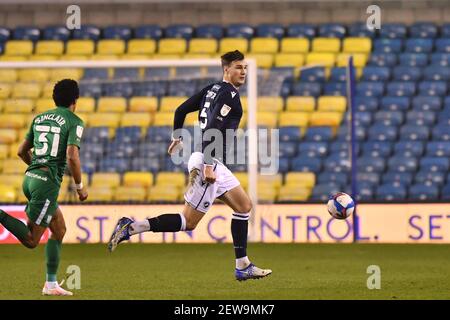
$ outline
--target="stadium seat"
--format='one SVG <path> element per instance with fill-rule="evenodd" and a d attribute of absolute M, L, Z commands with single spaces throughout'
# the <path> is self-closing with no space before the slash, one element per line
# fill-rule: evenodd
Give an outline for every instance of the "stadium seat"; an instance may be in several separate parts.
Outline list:
<path fill-rule="evenodd" d="M 447 90 L 447 83 L 444 81 L 423 81 L 419 83 L 419 94 L 423 95 L 436 96 L 443 96 L 446 94 Z"/>
<path fill-rule="evenodd" d="M 379 111 L 374 114 L 374 119 L 377 127 L 378 126 L 394 126 L 396 127 L 400 125 L 404 122 L 404 116 L 402 112 L 400 111 Z"/>
<path fill-rule="evenodd" d="M 450 64 L 450 53 L 432 53 L 431 56 L 431 60 L 430 62 L 431 66 L 437 66 L 448 67 Z M 450 48 L 450 43 L 449 46 Z"/>
<path fill-rule="evenodd" d="M 312 51 L 315 52 L 336 53 L 341 51 L 341 43 L 339 39 L 335 38 L 325 38 L 317 37 L 319 38 L 314 38 L 312 42 Z"/>
<path fill-rule="evenodd" d="M 13 88 L 11 95 L 11 98 L 31 98 L 31 99 L 39 97 L 41 93 L 41 85 L 32 83 L 17 83 Z M 18 112 L 22 112 L 24 111 L 20 111 Z"/>
<path fill-rule="evenodd" d="M 449 160 L 448 158 L 440 157 L 423 157 L 420 161 L 420 167 L 422 171 L 431 172 L 447 172 L 449 169 L 450 165 Z"/>
<path fill-rule="evenodd" d="M 299 82 L 294 84 L 293 89 L 293 95 L 298 96 L 311 96 L 316 97 L 320 95 L 322 90 L 321 84 L 319 83 L 311 82 Z"/>
<path fill-rule="evenodd" d="M 316 35 L 316 30 L 314 25 L 310 24 L 292 24 L 288 26 L 287 31 L 287 35 L 288 37 L 309 38 L 314 38 Z"/>
<path fill-rule="evenodd" d="M 395 142 L 394 149 L 395 153 L 399 155 L 402 155 L 408 157 L 419 157 L 423 154 L 424 150 L 424 146 L 423 142 L 419 141 L 400 141 L 396 143 Z"/>
<path fill-rule="evenodd" d="M 97 112 L 112 113 L 116 112 L 118 113 L 122 113 L 126 111 L 127 105 L 127 101 L 125 98 L 117 97 L 102 97 L 98 99 L 98 101 Z"/>
<path fill-rule="evenodd" d="M 436 52 L 441 53 L 450 53 L 450 37 L 446 38 L 440 38 L 436 39 L 435 44 L 435 46 Z"/>
<path fill-rule="evenodd" d="M 9 98 L 12 90 L 13 85 L 12 84 L 4 83 L 0 83 L 0 99 L 4 99 Z"/>
<path fill-rule="evenodd" d="M 274 113 L 270 112 L 262 112 L 258 111 L 257 114 L 257 125 L 260 126 L 270 128 L 275 128 L 277 125 L 278 119 L 278 115 Z"/>
<path fill-rule="evenodd" d="M 434 38 L 437 36 L 438 30 L 437 26 L 433 23 L 429 22 L 416 22 L 409 27 L 409 33 L 410 37 L 415 38 Z"/>
<path fill-rule="evenodd" d="M 93 186 L 89 187 L 89 198 L 88 196 L 87 202 L 109 202 L 113 201 L 113 189 L 109 187 L 105 186 Z"/>
<path fill-rule="evenodd" d="M 285 32 L 284 27 L 280 24 L 260 24 L 256 29 L 256 36 L 259 37 L 265 37 L 276 38 L 280 39 L 283 38 Z"/>
<path fill-rule="evenodd" d="M 311 189 L 309 188 L 300 188 L 296 186 L 282 186 L 279 191 L 278 197 L 277 199 L 279 202 L 306 201 L 308 200 L 311 194 Z"/>
<path fill-rule="evenodd" d="M 279 118 L 279 126 L 289 126 L 306 127 L 308 124 L 309 118 L 309 114 L 305 112 L 281 112 Z"/>
<path fill-rule="evenodd" d="M 180 54 L 185 53 L 187 48 L 187 44 L 185 39 L 181 39 L 165 38 L 166 39 L 161 39 L 159 42 L 159 46 L 158 53 L 163 54 Z"/>
<path fill-rule="evenodd" d="M 90 80 L 107 80 L 109 77 L 109 70 L 106 68 L 88 68 L 84 69 L 83 79 Z"/>
<path fill-rule="evenodd" d="M 409 67 L 403 66 L 399 66 L 394 68 L 393 73 L 393 80 L 396 81 L 417 81 L 422 77 L 422 73 L 421 68 L 408 66 Z"/>
<path fill-rule="evenodd" d="M 34 69 L 29 68 L 31 69 L 23 69 L 19 70 L 19 80 L 22 82 L 46 82 L 49 78 L 50 74 L 48 69 Z"/>
<path fill-rule="evenodd" d="M 413 110 L 430 112 L 431 111 L 440 111 L 442 107 L 442 100 L 440 97 L 423 95 L 417 95 L 419 96 L 415 96 L 412 100 L 412 106 Z"/>
<path fill-rule="evenodd" d="M 63 54 L 64 50 L 64 44 L 62 41 L 52 40 L 45 40 L 41 41 L 38 41 L 36 44 L 35 54 L 44 55 L 56 55 L 58 56 Z"/>
<path fill-rule="evenodd" d="M 299 77 L 300 82 L 325 82 L 325 68 L 321 67 L 314 67 L 303 70 L 300 71 L 300 79 Z"/>
<path fill-rule="evenodd" d="M 150 188 L 149 189 L 148 193 L 147 200 L 151 202 L 162 203 L 160 202 L 166 203 L 170 203 L 177 202 L 179 199 L 181 194 L 179 188 L 168 188 L 164 185 L 160 186 L 157 185 Z"/>
<path fill-rule="evenodd" d="M 398 156 L 392 156 L 388 161 L 388 167 L 389 171 L 402 172 L 415 172 L 418 168 L 418 163 L 417 159 L 412 157 Z"/>
<path fill-rule="evenodd" d="M 280 141 L 298 141 L 301 139 L 302 131 L 301 133 L 301 128 L 297 126 L 281 126 L 279 129 L 279 135 Z"/>
<path fill-rule="evenodd" d="M 129 101 L 129 111 L 134 112 L 153 112 L 157 110 L 158 106 L 158 101 L 156 97 L 145 97 L 133 96 Z"/>
<path fill-rule="evenodd" d="M 348 65 L 349 61 L 349 57 L 352 56 L 353 58 L 353 63 L 356 68 L 360 67 L 364 67 L 367 63 L 368 58 L 366 54 L 360 53 L 351 54 L 347 53 L 341 53 L 337 55 L 336 60 L 336 65 L 339 67 L 345 67 Z"/>
<path fill-rule="evenodd" d="M 313 188 L 310 200 L 317 201 L 325 202 L 326 201 L 334 194 L 336 194 L 340 189 L 342 187 L 336 184 L 327 183 L 325 184 L 319 184 L 317 185 Z"/>
<path fill-rule="evenodd" d="M 335 65 L 336 59 L 335 55 L 332 53 L 308 53 L 306 56 L 306 64 L 309 65 L 317 65 L 315 64 L 321 65 L 327 67 L 332 67 Z"/>
<path fill-rule="evenodd" d="M 289 111 L 297 111 L 310 112 L 314 110 L 315 108 L 315 99 L 312 97 L 293 96 L 289 96 L 286 100 L 286 110 Z"/>
<path fill-rule="evenodd" d="M 280 51 L 284 53 L 305 53 L 309 52 L 309 40 L 305 38 L 282 38 L 281 41 Z"/>
<path fill-rule="evenodd" d="M 17 198 L 17 194 L 16 189 L 10 186 L 6 185 L 3 184 L 3 181 L 1 185 L 0 183 L 0 203 L 15 203 Z"/>
<path fill-rule="evenodd" d="M 374 42 L 374 52 L 377 53 L 398 53 L 402 52 L 403 44 L 403 40 L 399 39 L 392 39 L 382 38 L 380 39 L 375 39 Z"/>
<path fill-rule="evenodd" d="M 120 118 L 120 114 L 116 113 L 112 113 L 108 112 L 109 113 L 97 113 L 89 114 L 88 117 L 88 121 L 90 126 L 93 127 L 107 127 L 111 129 L 115 129 L 119 124 Z"/>
<path fill-rule="evenodd" d="M 340 39 L 344 38 L 346 34 L 346 30 L 345 26 L 340 24 L 334 23 L 328 23 L 320 25 L 319 26 L 318 35 L 321 37 L 340 38 Z"/>
<path fill-rule="evenodd" d="M 153 39 L 158 40 L 163 36 L 163 32 L 160 26 L 156 25 L 142 25 L 135 28 L 134 34 L 135 38 L 140 39 Z"/>
<path fill-rule="evenodd" d="M 360 96 L 371 97 L 378 97 L 382 96 L 385 90 L 385 87 L 383 82 L 372 82 L 360 81 L 360 82 L 356 84 L 356 95 L 362 97 Z"/>
<path fill-rule="evenodd" d="M 305 141 L 314 141 L 318 142 L 323 141 L 329 141 L 332 139 L 333 135 L 332 128 L 328 127 L 310 127 L 312 128 L 307 128 L 305 136 Z"/>
<path fill-rule="evenodd" d="M 304 56 L 300 54 L 290 53 L 281 53 L 275 55 L 275 59 L 274 63 L 275 67 L 299 67 L 303 66 L 304 62 Z"/>
<path fill-rule="evenodd" d="M 292 167 L 292 171 L 309 172 L 318 173 L 321 171 L 322 167 L 322 162 L 320 159 L 314 158 L 308 158 L 304 157 L 300 156 L 302 157 L 297 157 L 292 159 L 291 165 Z"/>
<path fill-rule="evenodd" d="M 95 41 L 99 40 L 101 32 L 99 28 L 95 26 L 83 24 L 80 28 L 81 29 L 77 29 L 73 30 L 73 36 L 72 34 L 73 39 L 84 40 L 90 40 Z"/>
<path fill-rule="evenodd" d="M 151 125 L 152 118 L 151 114 L 147 113 L 133 112 L 135 113 L 127 113 L 123 114 L 123 115 L 120 122 L 120 126 L 124 127 L 131 126 L 139 126 L 143 130 Z"/>
<path fill-rule="evenodd" d="M 391 81 L 393 82 L 388 83 L 386 89 L 388 95 L 393 96 L 413 96 L 416 92 L 416 85 L 414 82 L 410 81 L 406 82 L 407 81 L 399 82 Z"/>
<path fill-rule="evenodd" d="M 132 33 L 130 28 L 125 26 L 120 26 L 114 25 L 116 26 L 109 26 L 103 29 L 103 38 L 106 39 L 119 39 L 127 41 L 131 38 Z"/>
<path fill-rule="evenodd" d="M 428 156 L 443 157 L 450 157 L 450 142 L 442 141 L 429 141 L 426 146 L 426 153 Z"/>
<path fill-rule="evenodd" d="M 389 38 L 393 39 L 400 38 L 405 38 L 407 34 L 407 29 L 405 25 L 404 24 L 396 23 L 384 23 L 382 28 L 379 30 L 379 34 L 381 38 Z"/>
<path fill-rule="evenodd" d="M 3 83 L 10 83 L 15 82 L 18 78 L 18 74 L 19 74 L 18 70 L 14 69 L 0 69 L 0 82 Z"/>
<path fill-rule="evenodd" d="M 391 153 L 393 148 L 391 142 L 379 141 L 368 141 L 366 142 L 365 142 L 362 149 L 363 149 L 363 153 L 365 156 L 382 157 L 384 158 L 389 156 Z"/>
<path fill-rule="evenodd" d="M 428 38 L 426 39 L 420 38 L 416 39 L 410 38 L 406 40 L 405 45 L 405 52 L 422 53 L 431 53 L 433 49 L 433 40 Z"/>
<path fill-rule="evenodd" d="M 341 96 L 340 97 L 330 96 L 322 96 L 318 98 L 318 106 L 317 110 L 322 111 L 332 111 L 339 112 L 343 113 L 346 110 L 347 104 L 346 98 Z"/>
<path fill-rule="evenodd" d="M 95 172 L 91 177 L 91 184 L 89 184 L 93 187 L 105 187 L 114 188 L 118 187 L 121 183 L 121 179 L 119 174 L 118 173 L 106 172 Z"/>
<path fill-rule="evenodd" d="M 427 200 L 437 200 L 439 196 L 439 194 L 438 187 L 431 185 L 432 186 L 425 184 L 416 184 L 409 187 L 409 199 L 414 200 L 426 201 Z"/>
<path fill-rule="evenodd" d="M 382 125 L 376 124 L 375 124 L 370 127 L 368 134 L 368 139 L 374 141 L 395 141 L 397 138 L 397 128 L 394 126 L 388 126 L 381 124 Z"/>
<path fill-rule="evenodd" d="M 427 65 L 428 63 L 428 54 L 422 53 L 402 53 L 397 56 L 399 57 L 399 65 L 404 66 L 419 67 L 423 67 Z"/>
<path fill-rule="evenodd" d="M 398 201 L 405 200 L 407 195 L 406 187 L 395 183 L 386 183 L 388 184 L 383 184 L 378 186 L 376 190 L 376 198 L 377 200 L 386 201 Z"/>
<path fill-rule="evenodd" d="M 313 113 L 312 113 L 309 118 L 309 125 L 312 126 L 329 126 L 336 127 L 340 124 L 342 120 L 343 114 L 339 112 L 335 112 L 331 111 L 332 112 L 322 111 L 318 111 Z"/>
<path fill-rule="evenodd" d="M 409 172 L 393 172 L 389 171 L 389 172 L 384 173 L 382 177 L 382 182 L 385 184 L 394 184 L 406 186 L 412 184 L 413 178 L 413 173 Z"/>
<path fill-rule="evenodd" d="M 195 38 L 190 41 L 189 46 L 189 53 L 202 54 L 206 53 L 207 54 L 213 54 L 217 52 L 218 48 L 218 44 L 217 40 L 213 39 L 199 38 Z"/>
<path fill-rule="evenodd" d="M 385 96 L 381 98 L 380 105 L 380 110 L 389 111 L 405 111 L 409 109 L 411 104 L 411 100 L 409 97 L 401 96 Z"/>
<path fill-rule="evenodd" d="M 257 38 L 252 38 L 250 41 L 251 52 L 254 53 L 269 53 L 273 54 L 278 52 L 279 47 L 279 43 L 277 39 L 273 38 L 265 38 L 255 37 Z"/>
<path fill-rule="evenodd" d="M 3 174 L 23 174 L 28 166 L 20 159 L 18 158 L 12 158 L 3 160 Z"/>
<path fill-rule="evenodd" d="M 175 25 L 170 25 L 165 28 L 165 37 L 170 38 L 183 38 L 187 40 L 191 39 L 193 35 L 194 30 L 192 26 L 187 24 L 173 24 Z"/>
<path fill-rule="evenodd" d="M 288 186 L 294 186 L 308 188 L 313 188 L 316 183 L 316 177 L 314 173 L 312 172 L 290 172 L 286 174 L 285 179 L 285 185 Z"/>
<path fill-rule="evenodd" d="M 162 97 L 160 103 L 160 107 L 159 111 L 162 112 L 174 112 L 182 103 L 188 99 L 188 97 L 186 96 L 177 97 L 171 96 L 165 96 L 167 97 Z"/>
<path fill-rule="evenodd" d="M 154 54 L 156 51 L 156 41 L 152 39 L 131 39 L 127 44 L 127 52 L 128 54 L 139 55 L 145 55 Z"/>
<path fill-rule="evenodd" d="M 368 65 L 372 66 L 387 67 L 392 67 L 396 65 L 397 63 L 397 55 L 393 53 L 379 53 L 373 52 L 370 56 L 368 63 Z"/>
<path fill-rule="evenodd" d="M 329 81 L 336 82 L 345 82 L 347 78 L 347 71 L 345 67 L 333 67 L 335 68 L 331 68 L 330 74 Z"/>
<path fill-rule="evenodd" d="M 222 38 L 224 36 L 224 32 L 222 27 L 223 26 L 214 24 L 211 24 L 207 25 L 201 25 L 197 27 L 195 31 L 196 37 L 201 38 L 214 38 L 218 40 Z"/>
<path fill-rule="evenodd" d="M 46 40 L 56 40 L 66 42 L 70 37 L 70 30 L 68 29 L 64 26 L 50 26 L 43 29 L 43 39 Z"/>
<path fill-rule="evenodd" d="M 235 38 L 244 38 L 249 39 L 253 37 L 255 32 L 254 31 L 254 30 L 250 25 L 241 23 L 238 23 L 234 24 L 230 24 L 226 30 L 226 37 Z"/>
<path fill-rule="evenodd" d="M 424 80 L 433 81 L 449 81 L 450 79 L 450 67 L 436 66 L 430 66 L 425 68 L 423 74 L 424 76 Z"/>
<path fill-rule="evenodd" d="M 97 42 L 97 54 L 111 55 L 119 55 L 125 53 L 125 42 L 122 40 L 112 40 L 102 39 Z"/>
<path fill-rule="evenodd" d="M 355 37 L 355 38 L 351 37 L 353 38 L 345 38 L 343 41 L 343 49 L 342 51 L 346 53 L 370 53 L 372 48 L 372 44 L 370 39 L 368 38 Z"/>
<path fill-rule="evenodd" d="M 277 97 L 261 96 L 258 100 L 258 112 L 260 111 L 273 112 L 279 112 L 283 110 L 284 102 L 282 98 L 281 97 Z"/>
<path fill-rule="evenodd" d="M 144 188 L 137 186 L 118 186 L 114 192 L 113 198 L 115 201 L 136 202 L 141 202 L 145 201 L 147 193 L 145 188 Z"/>
<path fill-rule="evenodd" d="M 90 40 L 69 40 L 66 45 L 66 54 L 71 55 L 90 55 L 94 53 L 94 50 L 95 46 L 94 41 Z"/>
<path fill-rule="evenodd" d="M 416 176 L 414 180 L 416 184 L 421 184 L 432 185 L 436 186 L 441 187 L 444 185 L 445 181 L 445 176 L 440 172 L 420 171 L 415 175 Z"/>
<path fill-rule="evenodd" d="M 27 56 L 32 54 L 33 50 L 33 44 L 31 41 L 27 40 L 11 40 L 6 42 L 4 55 L 19 56 Z"/>
<path fill-rule="evenodd" d="M 0 27 L 0 43 L 3 43 L 9 40 L 11 35 L 11 33 L 9 29 L 2 27 Z"/>
<path fill-rule="evenodd" d="M 0 114 L 0 128 L 4 128 L 19 129 L 23 128 L 27 124 L 25 121 L 25 115 L 21 114 Z"/>
<path fill-rule="evenodd" d="M 405 125 L 401 127 L 400 132 L 400 140 L 423 141 L 427 141 L 429 137 L 430 133 L 428 126 L 406 125 Z"/>
<path fill-rule="evenodd" d="M 160 186 L 164 185 L 165 187 L 172 186 L 179 187 L 181 188 L 185 186 L 186 182 L 185 176 L 183 173 L 175 172 L 159 172 L 157 176 L 156 177 L 156 181 L 155 185 Z"/>

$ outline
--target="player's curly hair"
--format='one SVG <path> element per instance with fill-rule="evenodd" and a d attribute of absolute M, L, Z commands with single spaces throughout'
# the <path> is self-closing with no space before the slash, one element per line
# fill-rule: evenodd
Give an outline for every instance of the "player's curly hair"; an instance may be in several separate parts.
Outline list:
<path fill-rule="evenodd" d="M 78 84 L 75 80 L 69 79 L 64 79 L 57 82 L 54 87 L 53 92 L 53 99 L 56 106 L 69 108 L 68 107 L 77 101 L 79 97 L 79 89 Z"/>
<path fill-rule="evenodd" d="M 228 52 L 221 56 L 221 58 L 222 68 L 226 66 L 230 66 L 233 61 L 239 61 L 244 60 L 244 54 L 238 50 L 234 50 L 236 51 L 232 51 Z"/>

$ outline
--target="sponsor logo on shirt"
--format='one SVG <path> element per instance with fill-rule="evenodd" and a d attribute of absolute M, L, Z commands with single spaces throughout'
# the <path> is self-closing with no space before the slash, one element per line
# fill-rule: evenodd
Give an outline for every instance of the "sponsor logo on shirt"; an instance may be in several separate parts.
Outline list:
<path fill-rule="evenodd" d="M 234 98 L 235 97 L 237 93 L 233 91 L 231 93 L 232 98 Z"/>

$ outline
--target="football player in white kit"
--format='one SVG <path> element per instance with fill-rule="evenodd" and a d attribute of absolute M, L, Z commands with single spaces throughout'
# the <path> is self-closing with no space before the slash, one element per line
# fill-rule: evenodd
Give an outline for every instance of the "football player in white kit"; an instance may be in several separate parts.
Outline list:
<path fill-rule="evenodd" d="M 225 54 L 221 57 L 223 72 L 223 80 L 209 85 L 187 100 L 177 108 L 174 118 L 174 133 L 183 126 L 186 115 L 191 112 L 199 112 L 199 120 L 203 138 L 208 130 L 222 133 L 223 145 L 221 150 L 212 149 L 210 139 L 202 139 L 202 152 L 195 152 L 191 155 L 188 163 L 189 179 L 189 184 L 184 196 L 185 204 L 182 213 L 174 214 L 165 214 L 141 221 L 134 221 L 124 216 L 118 221 L 108 246 L 110 251 L 114 250 L 118 244 L 133 235 L 144 232 L 173 232 L 194 230 L 199 222 L 207 212 L 217 197 L 234 210 L 232 218 L 231 229 L 236 259 L 235 278 L 240 281 L 265 277 L 273 272 L 269 269 L 262 269 L 255 266 L 249 259 L 246 252 L 248 229 L 248 222 L 252 206 L 251 200 L 240 184 L 238 180 L 226 166 L 227 145 L 234 142 L 226 139 L 226 130 L 236 130 L 242 117 L 243 112 L 238 89 L 245 83 L 247 71 L 247 64 L 242 53 L 236 50 Z M 171 155 L 181 143 L 181 137 L 172 136 L 172 141 L 167 152 Z"/>

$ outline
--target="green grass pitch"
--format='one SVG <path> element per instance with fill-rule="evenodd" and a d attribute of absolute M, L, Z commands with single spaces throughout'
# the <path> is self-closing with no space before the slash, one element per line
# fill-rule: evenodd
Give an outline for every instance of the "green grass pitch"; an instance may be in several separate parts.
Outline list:
<path fill-rule="evenodd" d="M 329 244 L 249 244 L 249 255 L 258 266 L 273 269 L 273 274 L 267 278 L 242 282 L 234 280 L 234 256 L 231 244 L 122 244 L 111 255 L 104 244 L 85 245 L 81 244 L 63 245 L 59 279 L 63 279 L 68 265 L 78 265 L 81 270 L 81 290 L 74 290 L 75 296 L 63 299 L 226 299 L 416 299 L 450 299 L 450 245 Z M 31 250 L 18 245 L 0 245 L 0 299 L 59 299 L 54 297 L 42 297 L 40 293 L 44 280 L 45 271 L 44 246 Z M 381 289 L 368 290 L 367 285 L 367 269 L 368 265 L 378 265 L 381 269 Z"/>

